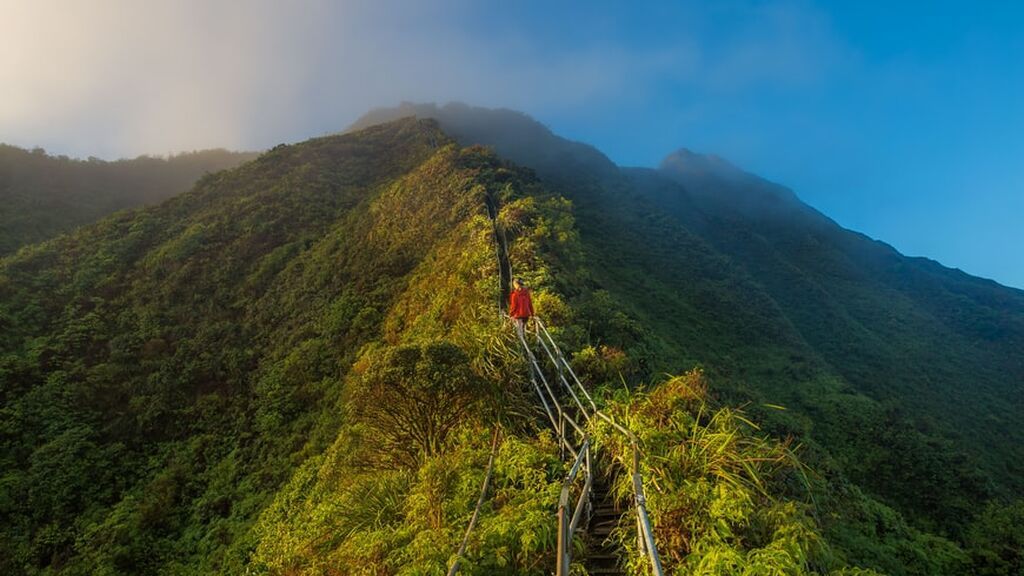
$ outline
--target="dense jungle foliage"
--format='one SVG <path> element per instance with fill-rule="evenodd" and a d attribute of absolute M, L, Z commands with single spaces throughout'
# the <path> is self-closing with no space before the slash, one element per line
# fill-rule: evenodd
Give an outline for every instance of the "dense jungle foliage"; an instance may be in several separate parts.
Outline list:
<path fill-rule="evenodd" d="M 555 442 L 539 417 L 514 340 L 496 312 L 500 289 L 488 203 L 497 207 L 515 271 L 533 286 L 536 307 L 604 407 L 640 436 L 656 535 L 672 573 L 739 574 L 1014 574 L 1020 571 L 1020 503 L 1009 505 L 1012 489 L 993 485 L 983 498 L 955 491 L 976 489 L 958 473 L 917 477 L 949 466 L 954 443 L 929 445 L 931 430 L 910 428 L 899 412 L 875 428 L 890 437 L 865 441 L 865 459 L 886 446 L 914 451 L 880 460 L 908 465 L 876 470 L 926 484 L 904 494 L 935 499 L 937 510 L 915 516 L 898 491 L 881 490 L 853 474 L 862 461 L 844 433 L 879 414 L 878 400 L 856 390 L 824 362 L 791 324 L 779 329 L 777 305 L 762 319 L 763 292 L 736 291 L 757 283 L 730 275 L 725 259 L 672 221 L 642 233 L 652 260 L 613 244 L 633 242 L 632 213 L 592 222 L 607 197 L 582 194 L 594 180 L 559 181 L 507 164 L 489 150 L 456 145 L 433 121 L 405 120 L 275 149 L 245 166 L 203 177 L 192 190 L 155 206 L 118 214 L 0 260 L 0 572 L 15 574 L 442 574 L 454 556 L 477 498 L 493 438 L 497 438 L 492 485 L 462 567 L 469 574 L 543 574 L 554 566 L 554 507 L 565 471 Z M 592 432 L 624 499 L 623 446 L 597 426 Z M 683 264 L 666 256 L 685 251 L 705 280 L 695 285 L 665 284 Z M 619 536 L 628 552 L 626 568 L 640 574 L 626 516 Z M 955 532 L 943 517 L 955 496 L 966 499 Z M 817 414 L 837 397 L 862 409 L 851 416 L 845 404 Z M 731 318 L 735 335 L 720 325 Z"/>
<path fill-rule="evenodd" d="M 220 149 L 181 153 L 164 158 L 147 156 L 110 162 L 91 157 L 85 161 L 47 155 L 40 147 L 30 151 L 0 143 L 0 257 L 12 253 L 21 246 L 45 240 L 84 224 L 91 223 L 118 210 L 156 203 L 189 189 L 202 175 L 233 167 L 257 157 L 256 153 L 232 152 Z"/>
<path fill-rule="evenodd" d="M 534 169 L 546 186 L 572 202 L 589 277 L 565 282 L 565 292 L 618 303 L 630 321 L 605 333 L 602 342 L 630 350 L 642 369 L 635 375 L 642 381 L 702 365 L 713 379 L 715 395 L 731 404 L 742 404 L 775 437 L 796 436 L 807 446 L 806 459 L 819 470 L 892 507 L 914 528 L 966 546 L 987 508 L 1002 508 L 1024 497 L 1024 293 L 944 267 L 924 258 L 907 258 L 885 244 L 844 229 L 802 202 L 789 190 L 739 170 L 722 160 L 682 151 L 670 156 L 658 170 L 619 168 L 592 147 L 565 140 L 521 113 L 451 104 L 443 107 L 410 104 L 369 113 L 356 127 L 410 114 L 435 119 L 460 142 L 491 145 L 501 156 Z M 883 546 L 872 554 L 892 572 L 905 563 L 901 554 Z M 840 529 L 832 537 L 859 539 Z M 765 404 L 784 404 L 786 411 L 765 408 Z"/>

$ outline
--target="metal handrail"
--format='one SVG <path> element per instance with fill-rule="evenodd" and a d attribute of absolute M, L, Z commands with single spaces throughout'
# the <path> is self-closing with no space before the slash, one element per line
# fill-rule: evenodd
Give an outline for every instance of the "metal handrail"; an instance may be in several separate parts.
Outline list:
<path fill-rule="evenodd" d="M 556 576 L 568 576 L 571 559 L 571 539 L 578 526 L 584 510 L 587 506 L 592 487 L 593 475 L 590 453 L 590 441 L 588 437 L 584 441 L 579 454 L 575 459 L 564 481 L 560 494 L 557 512 L 558 526 L 557 551 L 557 563 Z M 568 519 L 566 513 L 568 508 L 570 489 L 581 469 L 585 469 L 585 476 L 584 485 L 573 508 L 572 518 Z"/>
<path fill-rule="evenodd" d="M 519 338 L 532 368 L 531 379 L 535 378 L 534 374 L 541 380 L 551 402 L 556 408 L 556 413 L 570 423 L 574 429 L 581 437 L 585 435 L 584 429 L 572 418 L 564 411 L 541 368 L 539 362 L 522 335 Z"/>
<path fill-rule="evenodd" d="M 563 483 L 557 510 L 558 531 L 557 544 L 557 576 L 567 576 L 571 558 L 571 545 L 572 537 L 579 525 L 585 510 L 589 510 L 589 505 L 593 481 L 593 472 L 591 459 L 590 440 L 585 430 L 570 416 L 565 412 L 549 383 L 537 359 L 523 335 L 519 335 L 519 339 L 530 365 L 532 381 L 540 378 L 549 396 L 546 400 L 535 382 L 535 388 L 546 408 L 548 400 L 556 407 L 560 422 L 569 423 L 581 440 L 580 449 L 575 451 L 566 434 L 565 426 L 555 425 L 555 431 L 559 438 L 560 445 L 568 448 L 572 458 L 568 473 Z M 585 470 L 585 478 L 583 486 L 573 508 L 572 516 L 568 518 L 569 493 L 581 469 Z M 589 415 L 576 397 L 577 405 L 582 413 L 589 419 Z"/>
<path fill-rule="evenodd" d="M 564 411 L 524 336 L 520 334 L 519 339 L 530 365 L 531 382 L 559 439 L 559 447 L 567 449 L 574 459 L 562 487 L 557 514 L 559 523 L 557 576 L 567 576 L 571 559 L 571 539 L 579 523 L 584 509 L 588 508 L 592 487 L 593 475 L 591 457 L 591 446 L 589 437 L 576 421 Z M 629 439 L 633 458 L 632 480 L 637 517 L 639 546 L 649 558 L 654 576 L 662 576 L 663 572 L 647 510 L 642 478 L 639 466 L 640 450 L 636 436 L 600 410 L 539 318 L 534 317 L 538 342 L 555 367 L 559 379 L 572 398 L 580 413 L 589 423 L 595 414 Z M 507 243 L 503 228 L 497 223 L 497 208 L 488 195 L 488 214 L 492 223 L 499 260 L 499 286 L 503 274 L 507 273 L 507 278 L 512 279 L 511 264 L 508 260 Z M 570 520 L 565 522 L 570 489 L 581 468 L 585 467 L 585 480 Z M 566 422 L 572 427 L 581 441 L 580 449 L 576 451 L 566 434 Z M 589 412 L 566 377 L 566 371 L 591 407 Z M 499 290 L 499 316 L 507 317 L 504 310 L 503 290 Z M 538 377 L 548 395 L 547 399 L 537 382 Z"/>
<path fill-rule="evenodd" d="M 479 497 L 459 548 L 446 576 L 455 576 L 458 571 L 460 559 L 464 556 L 468 543 L 469 538 L 477 522 L 482 505 L 486 495 L 490 480 L 492 476 L 495 457 L 498 447 L 499 429 L 495 427 L 492 438 L 491 449 L 486 470 Z"/>
<path fill-rule="evenodd" d="M 610 424 L 615 429 L 626 436 L 630 442 L 632 454 L 632 468 L 631 473 L 637 519 L 638 543 L 641 549 L 648 557 L 654 576 L 662 576 L 663 572 L 646 505 L 646 499 L 640 467 L 640 454 L 639 443 L 634 433 L 616 422 L 613 418 L 599 409 L 591 396 L 579 379 L 541 320 L 535 317 L 538 340 L 542 342 L 541 333 L 546 337 L 561 364 L 551 355 L 552 362 L 559 366 L 559 374 L 567 387 L 569 385 L 561 370 L 563 366 L 591 406 L 593 414 Z"/>
<path fill-rule="evenodd" d="M 540 330 L 537 334 L 537 339 L 548 356 L 556 367 L 560 381 L 570 394 L 580 411 L 589 422 L 591 416 L 586 410 L 573 388 L 566 379 L 561 364 L 555 358 L 551 350 L 540 335 Z M 535 319 L 539 328 L 542 325 L 539 319 Z"/>

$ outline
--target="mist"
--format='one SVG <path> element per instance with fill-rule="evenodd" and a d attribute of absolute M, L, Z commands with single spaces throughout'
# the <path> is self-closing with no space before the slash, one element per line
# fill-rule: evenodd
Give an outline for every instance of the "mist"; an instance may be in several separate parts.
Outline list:
<path fill-rule="evenodd" d="M 610 51 L 565 54 L 543 59 L 529 57 L 530 46 L 507 38 L 482 47 L 449 14 L 460 7 L 448 1 L 431 7 L 382 2 L 207 2 L 195 0 L 157 3 L 104 0 L 97 2 L 14 2 L 4 6 L 6 25 L 0 57 L 0 82 L 4 96 L 0 109 L 0 139 L 25 146 L 41 145 L 61 153 L 113 157 L 211 147 L 259 148 L 339 129 L 371 107 L 403 99 L 436 100 L 455 99 L 528 108 L 572 105 L 607 94 L 625 74 L 625 61 Z"/>
<path fill-rule="evenodd" d="M 5 96 L 0 106 L 0 141 L 77 156 L 119 157 L 216 147 L 258 149 L 342 129 L 370 108 L 406 101 L 458 101 L 524 110 L 536 116 L 559 115 L 575 118 L 605 114 L 612 106 L 641 100 L 665 80 L 700 82 L 719 90 L 745 86 L 750 81 L 802 78 L 815 73 L 818 50 L 805 50 L 800 36 L 789 34 L 795 21 L 787 8 L 762 10 L 769 25 L 722 50 L 693 44 L 704 11 L 686 7 L 688 27 L 660 42 L 638 45 L 621 36 L 601 15 L 590 11 L 546 9 L 532 21 L 514 8 L 502 9 L 449 0 L 424 5 L 394 1 L 207 2 L 196 0 L 139 3 L 122 0 L 90 2 L 5 2 L 6 25 L 0 52 L 0 85 Z"/>

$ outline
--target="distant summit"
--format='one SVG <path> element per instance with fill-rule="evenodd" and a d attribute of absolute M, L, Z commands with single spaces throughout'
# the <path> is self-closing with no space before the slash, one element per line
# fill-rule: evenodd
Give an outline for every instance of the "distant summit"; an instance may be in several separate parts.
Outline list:
<path fill-rule="evenodd" d="M 810 208 L 801 202 L 791 190 L 740 169 L 720 156 L 700 154 L 685 148 L 681 148 L 664 158 L 658 169 L 660 173 L 683 185 L 692 194 L 719 203 L 752 216 L 762 216 L 780 211 L 789 212 L 795 210 L 802 211 Z"/>
<path fill-rule="evenodd" d="M 399 106 L 372 110 L 348 127 L 346 133 L 406 117 L 435 119 L 442 129 L 463 145 L 479 144 L 493 148 L 500 156 L 533 169 L 550 180 L 561 181 L 569 178 L 578 182 L 581 177 L 605 180 L 620 178 L 624 175 L 616 164 L 593 146 L 564 138 L 555 134 L 546 126 L 524 113 L 504 108 L 492 109 L 455 102 L 440 106 L 433 103 L 404 103 Z M 665 157 L 658 169 L 662 175 L 684 186 L 690 194 L 729 205 L 747 214 L 771 212 L 780 209 L 807 209 L 790 190 L 742 170 L 722 157 L 696 153 L 684 147 Z"/>
<path fill-rule="evenodd" d="M 705 176 L 713 176 L 737 180 L 748 175 L 737 167 L 722 157 L 712 154 L 701 154 L 684 147 L 679 149 L 665 157 L 659 166 L 660 170 L 681 174 Z"/>
<path fill-rule="evenodd" d="M 439 106 L 433 103 L 406 103 L 396 107 L 371 110 L 345 130 L 350 132 L 409 116 L 436 120 L 442 129 L 463 145 L 479 144 L 493 148 L 500 156 L 533 169 L 545 176 L 552 177 L 570 170 L 605 176 L 613 174 L 618 167 L 594 146 L 569 140 L 556 135 L 546 126 L 524 113 L 504 108 L 492 109 L 454 102 Z"/>

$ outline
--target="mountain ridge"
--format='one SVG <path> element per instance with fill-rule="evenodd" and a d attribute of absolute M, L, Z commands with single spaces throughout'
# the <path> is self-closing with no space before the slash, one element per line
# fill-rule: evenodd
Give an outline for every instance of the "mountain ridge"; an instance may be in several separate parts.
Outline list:
<path fill-rule="evenodd" d="M 188 189 L 204 174 L 229 168 L 254 159 L 258 154 L 249 152 L 233 152 L 222 149 L 203 150 L 162 157 L 143 156 L 109 162 L 94 158 L 80 160 L 48 155 L 41 149 L 27 150 L 0 143 L 0 257 L 10 254 L 23 245 L 45 240 L 81 225 L 91 223 L 115 211 L 159 202 Z"/>
<path fill-rule="evenodd" d="M 840 380 L 851 380 L 856 388 L 883 404 L 896 397 L 919 406 L 910 418 L 933 414 L 959 423 L 954 426 L 937 422 L 917 424 L 957 440 L 965 453 L 985 454 L 992 450 L 988 438 L 1016 431 L 987 426 L 983 422 L 1010 422 L 1021 419 L 1019 382 L 1024 381 L 1018 345 L 1024 341 L 1024 302 L 1020 291 L 958 273 L 940 265 L 901 256 L 893 247 L 842 227 L 789 194 L 779 194 L 779 186 L 750 175 L 753 187 L 721 187 L 716 195 L 694 193 L 695 183 L 684 175 L 649 169 L 617 169 L 603 156 L 595 163 L 584 145 L 561 140 L 554 150 L 568 150 L 584 160 L 562 165 L 549 161 L 554 154 L 520 148 L 515 140 L 481 122 L 474 131 L 463 126 L 487 110 L 459 105 L 444 107 L 406 105 L 389 111 L 376 111 L 376 119 L 415 114 L 460 126 L 452 135 L 463 144 L 487 144 L 506 157 L 536 170 L 541 179 L 574 202 L 583 235 L 590 238 L 596 259 L 615 258 L 621 265 L 601 280 L 604 286 L 619 284 L 618 298 L 629 301 L 637 294 L 665 291 L 663 304 L 646 303 L 649 325 L 663 325 L 658 331 L 676 341 L 662 351 L 689 349 L 697 335 L 665 317 L 688 307 L 686 301 L 668 295 L 677 281 L 712 287 L 721 267 L 716 259 L 723 255 L 736 267 L 726 277 L 738 274 L 739 301 L 705 302 L 721 314 L 740 311 L 735 302 L 765 299 L 759 310 L 767 311 L 781 304 L 779 325 L 791 325 L 817 348 L 826 373 L 840 366 Z M 987 461 L 991 474 L 1020 492 L 1022 475 L 1012 464 L 1024 455 L 1004 444 L 1008 451 Z M 674 237 L 675 246 L 704 246 L 686 255 L 707 254 L 707 263 L 692 268 L 698 261 L 687 256 L 670 275 L 665 264 L 679 258 L 669 242 L 654 259 L 652 249 L 664 241 L 659 235 Z M 722 334 L 719 349 L 748 347 L 752 341 L 770 344 L 755 332 L 736 329 L 753 322 L 753 315 L 741 323 L 725 321 L 742 339 Z M 986 398 L 972 413 L 943 399 L 954 392 Z M 947 374 L 959 373 L 979 384 L 969 389 L 953 387 Z M 693 361 L 693 356 L 676 354 L 666 371 Z M 610 232 L 627 229 L 640 233 L 612 243 Z M 629 275 L 642 281 L 617 279 L 627 262 L 638 262 Z M 527 116 L 496 112 L 504 121 L 532 122 Z M 955 341 L 956 356 L 930 353 L 947 348 Z M 763 210 L 766 197 L 780 199 L 770 210 Z M 927 347 L 916 347 L 921 335 L 931 339 Z M 935 389 L 931 382 L 948 382 L 946 390 Z M 691 312 L 692 321 L 707 325 L 698 313 Z M 699 303 L 702 287 L 687 300 Z M 859 335 L 847 342 L 833 334 Z M 870 473 L 864 468 L 861 481 L 872 482 Z M 790 280 L 784 282 L 777 272 L 788 270 Z M 889 348 L 894 343 L 905 343 L 898 353 Z M 719 356 L 721 351 L 706 350 L 707 358 Z M 920 511 L 933 508 L 919 501 Z M 917 326 L 917 334 L 902 326 Z M 786 368 L 775 369 L 780 379 Z M 467 117 L 451 119 L 468 110 Z"/>
<path fill-rule="evenodd" d="M 684 146 L 668 153 L 657 167 L 618 166 L 592 145 L 563 138 L 555 134 L 547 127 L 525 113 L 506 108 L 486 108 L 455 101 L 444 104 L 403 102 L 399 106 L 375 108 L 357 119 L 340 133 L 345 133 L 405 117 L 431 118 L 437 120 L 457 140 L 492 146 L 500 155 L 539 172 L 550 178 L 556 178 L 562 171 L 555 162 L 537 152 L 523 152 L 525 137 L 517 136 L 508 141 L 494 136 L 493 127 L 514 126 L 513 131 L 538 135 L 541 142 L 556 142 L 555 147 L 576 160 L 577 164 L 605 174 L 613 168 L 623 171 L 646 171 L 664 173 L 671 170 L 671 158 L 682 151 L 687 157 L 712 166 L 724 166 L 733 176 L 732 180 L 744 180 L 757 182 L 762 186 L 772 189 L 785 199 L 795 201 L 841 227 L 842 226 L 812 206 L 806 204 L 790 188 L 770 181 L 737 166 L 727 159 L 718 155 L 695 152 Z M 993 282 L 1012 291 L 1024 292 L 1024 288 L 1005 285 L 994 279 L 976 276 L 958 267 L 948 266 L 932 257 L 900 255 L 914 259 L 922 258 L 937 263 L 946 269 L 959 271 L 973 278 Z M 848 230 L 871 241 L 881 243 L 897 252 L 898 250 L 884 240 L 853 230 Z M 710 167 L 707 172 L 716 176 L 721 175 Z"/>
<path fill-rule="evenodd" d="M 494 413 L 509 432 L 498 455 L 495 503 L 485 510 L 475 551 L 480 571 L 541 571 L 551 553 L 550 512 L 563 476 L 551 438 L 530 425 L 531 402 L 493 304 L 499 292 L 491 215 L 509 233 L 509 257 L 535 291 L 535 304 L 579 371 L 620 414 L 687 423 L 673 433 L 645 424 L 644 437 L 665 454 L 691 453 L 673 434 L 713 434 L 713 423 L 772 458 L 790 459 L 772 443 L 791 436 L 807 442 L 800 455 L 817 473 L 800 489 L 792 468 L 765 471 L 771 487 L 741 494 L 690 459 L 692 477 L 659 472 L 674 492 L 652 499 L 655 517 L 688 509 L 688 522 L 660 524 L 659 541 L 674 565 L 714 561 L 713 550 L 744 555 L 744 562 L 775 561 L 762 552 L 777 544 L 806 561 L 784 564 L 799 573 L 824 573 L 851 564 L 899 574 L 962 573 L 993 562 L 985 550 L 1013 540 L 1001 527 L 1014 522 L 1021 470 L 999 456 L 1019 450 L 1008 437 L 973 454 L 964 449 L 1021 417 L 1000 375 L 1024 368 L 1014 350 L 1021 334 L 1017 295 L 939 276 L 802 213 L 815 227 L 788 226 L 703 200 L 663 173 L 616 168 L 578 143 L 525 148 L 519 134 L 546 134 L 538 126 L 516 128 L 510 141 L 467 119 L 461 136 L 480 135 L 536 164 L 523 167 L 444 130 L 444 120 L 407 118 L 271 150 L 249 165 L 205 176 L 188 192 L 156 206 L 121 213 L 0 260 L 0 439 L 2 450 L 0 565 L 12 573 L 246 571 L 315 573 L 365 565 L 396 573 L 432 570 L 446 562 L 476 497 Z M 381 379 L 398 386 L 386 364 L 404 358 L 406 374 L 471 373 L 462 380 L 481 402 L 440 455 L 401 451 L 423 467 L 398 466 L 388 439 L 404 427 L 382 428 L 357 406 Z M 941 400 L 953 392 L 969 426 L 949 426 Z M 951 298 L 960 305 L 945 319 L 960 332 L 941 332 L 933 310 L 947 310 Z M 508 547 L 511 565 L 486 564 L 491 546 Z M 747 406 L 746 421 L 716 410 L 735 404 Z M 704 367 L 668 385 L 658 374 L 684 372 Z M 990 349 L 971 350 L 963 343 L 973 334 Z M 523 117 L 502 112 L 499 127 Z M 749 487 L 758 482 L 741 471 L 737 481 Z M 793 542 L 779 533 L 805 534 Z"/>

